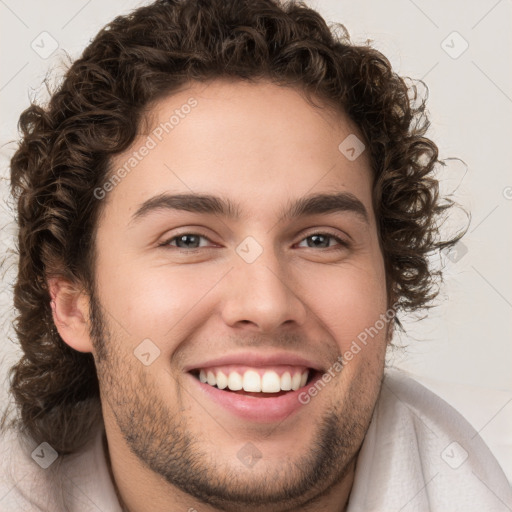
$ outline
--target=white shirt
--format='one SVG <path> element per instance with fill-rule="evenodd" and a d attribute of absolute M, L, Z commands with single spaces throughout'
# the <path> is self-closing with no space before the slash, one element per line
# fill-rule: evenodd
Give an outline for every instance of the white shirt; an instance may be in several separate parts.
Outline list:
<path fill-rule="evenodd" d="M 462 416 L 439 397 L 398 370 L 386 370 L 381 392 L 367 433 L 358 457 L 353 487 L 349 499 L 348 512 L 512 512 L 512 489 L 498 463 L 478 434 Z M 4 436 L 0 445 L 0 512 L 38 511 L 59 512 L 122 512 L 109 472 L 103 446 L 104 426 L 100 425 L 95 436 L 79 453 L 58 458 L 45 469 L 41 468 L 52 460 L 51 449 L 26 440 L 12 432 Z"/>

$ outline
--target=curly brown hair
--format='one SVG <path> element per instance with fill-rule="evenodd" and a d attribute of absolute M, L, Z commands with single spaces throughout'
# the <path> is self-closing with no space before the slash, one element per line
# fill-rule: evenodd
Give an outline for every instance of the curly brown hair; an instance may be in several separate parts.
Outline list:
<path fill-rule="evenodd" d="M 424 135 L 429 125 L 425 107 L 426 98 L 418 102 L 417 87 L 395 73 L 386 57 L 368 44 L 355 46 L 342 24 L 327 25 L 322 16 L 301 2 L 270 0 L 159 0 L 106 24 L 71 67 L 45 107 L 33 102 L 20 116 L 21 141 L 11 161 L 11 193 L 17 206 L 19 269 L 14 289 L 14 304 L 17 315 L 13 326 L 24 355 L 10 371 L 11 388 L 18 410 L 17 428 L 38 442 L 47 441 L 61 454 L 72 453 L 84 443 L 92 425 L 101 415 L 98 380 L 92 354 L 74 351 L 60 337 L 53 323 L 47 277 L 60 275 L 80 285 L 90 294 L 94 288 L 95 232 L 104 202 L 97 200 L 93 191 L 110 177 L 112 157 L 130 147 L 149 105 L 191 81 L 203 82 L 223 77 L 239 80 L 269 80 L 277 84 L 299 87 L 313 104 L 315 97 L 346 113 L 359 128 L 369 152 L 373 173 L 373 201 L 387 276 L 388 304 L 396 304 L 396 310 L 414 311 L 432 306 L 443 272 L 433 269 L 428 256 L 457 242 L 466 231 L 443 240 L 439 221 L 456 202 L 440 198 L 438 183 L 433 174 L 438 158 L 438 147 Z M 394 317 L 395 324 L 403 330 L 398 317 Z"/>

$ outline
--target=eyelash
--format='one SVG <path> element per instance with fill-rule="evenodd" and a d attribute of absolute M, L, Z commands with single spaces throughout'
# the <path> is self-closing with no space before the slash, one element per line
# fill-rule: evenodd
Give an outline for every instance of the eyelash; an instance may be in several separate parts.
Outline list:
<path fill-rule="evenodd" d="M 180 234 L 176 235 L 169 239 L 159 244 L 159 247 L 167 248 L 172 247 L 184 252 L 194 252 L 205 248 L 203 247 L 199 247 L 191 249 L 181 248 L 175 246 L 171 246 L 170 243 L 179 238 L 186 235 L 190 235 L 200 237 L 205 239 L 211 242 L 211 241 L 207 236 L 200 233 L 189 232 L 185 232 Z M 313 232 L 302 238 L 300 241 L 301 242 L 313 236 L 318 235 L 334 239 L 338 243 L 340 247 L 332 247 L 322 248 L 325 250 L 342 250 L 347 249 L 351 246 L 349 242 L 335 235 L 328 232 Z M 308 247 L 308 249 L 314 249 L 314 247 Z"/>

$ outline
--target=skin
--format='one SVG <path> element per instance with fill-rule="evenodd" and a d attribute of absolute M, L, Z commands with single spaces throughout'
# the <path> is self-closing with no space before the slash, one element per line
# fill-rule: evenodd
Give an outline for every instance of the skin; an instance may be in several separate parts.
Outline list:
<path fill-rule="evenodd" d="M 238 418 L 210 401 L 183 368 L 228 354 L 248 350 L 259 353 L 290 352 L 314 360 L 327 370 L 359 335 L 387 310 L 385 269 L 371 199 L 372 175 L 367 151 L 351 162 L 337 147 L 350 134 L 362 135 L 343 113 L 310 105 L 298 90 L 265 82 L 251 83 L 216 80 L 207 85 L 196 83 L 156 103 L 132 148 L 114 159 L 113 169 L 124 164 L 133 151 L 141 147 L 150 131 L 193 97 L 198 103 L 103 200 L 105 208 L 98 225 L 94 294 L 88 295 L 61 278 L 49 281 L 55 323 L 63 340 L 78 351 L 93 353 L 97 366 L 108 448 L 115 485 L 126 510 L 268 511 L 344 511 L 354 478 L 355 464 L 380 388 L 390 330 L 382 329 L 313 399 L 284 421 L 258 424 Z M 162 192 L 191 193 L 222 195 L 239 205 L 242 216 L 237 220 L 211 214 L 162 210 L 130 225 L 130 218 L 143 201 Z M 362 202 L 368 212 L 369 223 L 349 211 L 280 220 L 280 212 L 293 200 L 315 193 L 350 192 Z M 160 349 L 160 355 L 147 367 L 133 355 L 135 348 L 147 337 Z M 248 264 L 234 249 L 250 235 L 264 250 L 254 262 Z M 236 453 L 250 441 L 263 455 L 253 467 L 243 465 Z M 157 245 L 185 233 L 207 236 L 190 248 L 174 239 L 166 246 Z M 310 236 L 327 232 L 350 242 L 348 249 L 329 236 L 315 247 Z"/>

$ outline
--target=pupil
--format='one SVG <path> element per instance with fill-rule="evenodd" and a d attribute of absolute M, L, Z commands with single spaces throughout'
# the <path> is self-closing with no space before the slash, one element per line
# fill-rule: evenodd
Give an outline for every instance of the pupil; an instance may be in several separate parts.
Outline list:
<path fill-rule="evenodd" d="M 319 239 L 323 239 L 325 243 L 326 240 L 327 242 L 327 237 L 326 237 L 322 235 L 313 235 L 309 237 L 309 238 L 314 241 L 312 246 L 315 247 L 322 246 L 326 246 L 326 244 L 321 242 L 319 243 L 317 243 Z"/>
<path fill-rule="evenodd" d="M 178 238 L 177 243 L 183 242 L 186 248 L 187 247 L 191 247 L 190 240 L 192 240 L 192 245 L 197 246 L 197 244 L 194 244 L 194 238 L 196 242 L 198 241 L 198 237 L 194 235 L 182 235 L 182 236 Z"/>

